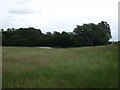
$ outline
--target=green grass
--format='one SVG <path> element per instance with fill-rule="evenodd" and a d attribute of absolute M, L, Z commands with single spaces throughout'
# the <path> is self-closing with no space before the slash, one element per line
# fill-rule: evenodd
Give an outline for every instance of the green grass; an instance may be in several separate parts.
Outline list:
<path fill-rule="evenodd" d="M 44 49 L 28 47 L 3 47 L 3 73 L 2 82 L 3 88 L 117 88 L 118 86 L 118 60 L 117 49 L 117 45 L 107 45 L 105 46 L 88 47 L 74 48 L 68 48 L 64 49 L 64 48 Z"/>

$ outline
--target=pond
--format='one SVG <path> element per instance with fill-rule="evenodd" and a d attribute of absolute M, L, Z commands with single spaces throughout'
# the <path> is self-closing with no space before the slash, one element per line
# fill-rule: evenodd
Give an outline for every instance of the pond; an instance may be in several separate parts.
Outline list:
<path fill-rule="evenodd" d="M 48 49 L 52 49 L 52 47 L 49 47 L 44 46 L 40 47 L 35 47 L 38 48 L 43 48 Z"/>

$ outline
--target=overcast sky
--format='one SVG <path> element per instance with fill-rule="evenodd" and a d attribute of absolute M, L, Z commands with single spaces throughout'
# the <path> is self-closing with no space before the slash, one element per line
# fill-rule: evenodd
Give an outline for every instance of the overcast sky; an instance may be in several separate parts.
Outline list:
<path fill-rule="evenodd" d="M 50 31 L 50 32 L 57 31 L 62 32 L 60 31 L 72 32 L 76 25 L 82 25 L 85 23 L 93 23 L 97 24 L 102 21 L 106 21 L 110 24 L 113 39 L 111 40 L 118 40 L 118 1 L 120 0 L 0 0 L 0 28 L 6 29 L 9 28 L 32 27 L 34 27 L 42 30 L 43 33 Z"/>

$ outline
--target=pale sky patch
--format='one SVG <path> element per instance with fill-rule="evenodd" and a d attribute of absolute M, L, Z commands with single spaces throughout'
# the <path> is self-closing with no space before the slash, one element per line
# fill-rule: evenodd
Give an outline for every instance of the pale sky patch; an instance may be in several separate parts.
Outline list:
<path fill-rule="evenodd" d="M 118 1 L 120 0 L 0 0 L 0 18 L 0 28 L 1 28 L 5 29 L 15 27 L 13 28 L 29 27 L 33 27 L 41 29 L 44 33 L 48 31 L 52 32 L 55 31 L 59 31 L 59 32 L 63 31 L 72 32 L 76 25 L 81 25 L 85 23 L 94 23 L 96 24 L 102 21 L 107 21 L 110 25 L 113 39 L 111 40 L 118 40 Z"/>

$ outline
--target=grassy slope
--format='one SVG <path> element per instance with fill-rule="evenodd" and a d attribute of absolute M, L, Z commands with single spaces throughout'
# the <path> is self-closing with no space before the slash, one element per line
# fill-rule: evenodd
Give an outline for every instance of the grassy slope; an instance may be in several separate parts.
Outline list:
<path fill-rule="evenodd" d="M 118 76 L 118 65 L 117 46 L 115 45 L 107 45 L 107 46 L 87 47 L 76 48 L 60 49 L 44 49 L 28 47 L 3 47 L 3 88 L 21 87 L 28 88 L 63 88 L 68 87 L 72 88 L 76 87 L 85 88 L 95 87 L 99 88 L 101 87 L 106 88 L 111 87 L 109 88 L 117 87 Z"/>

